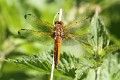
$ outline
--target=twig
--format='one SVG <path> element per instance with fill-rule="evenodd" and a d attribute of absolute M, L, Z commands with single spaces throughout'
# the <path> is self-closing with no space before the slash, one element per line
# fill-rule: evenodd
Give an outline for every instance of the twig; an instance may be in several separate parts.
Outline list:
<path fill-rule="evenodd" d="M 50 80 L 53 80 L 54 68 L 54 55 L 53 57 L 52 68 L 51 73 Z"/>
<path fill-rule="evenodd" d="M 100 74 L 100 68 L 102 67 L 98 67 L 95 73 L 96 75 L 95 76 L 95 80 L 99 80 L 100 76 L 99 78 Z"/>
<path fill-rule="evenodd" d="M 59 21 L 61 21 L 62 17 L 62 9 L 60 9 L 59 16 Z"/>
<path fill-rule="evenodd" d="M 51 73 L 50 80 L 53 80 L 54 70 L 54 57 L 53 55 L 53 60 L 52 64 Z M 62 15 L 62 9 L 60 9 L 59 14 L 59 21 L 61 21 Z"/>

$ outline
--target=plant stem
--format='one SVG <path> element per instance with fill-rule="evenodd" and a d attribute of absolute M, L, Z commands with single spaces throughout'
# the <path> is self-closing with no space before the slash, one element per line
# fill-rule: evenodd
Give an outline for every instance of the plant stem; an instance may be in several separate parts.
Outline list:
<path fill-rule="evenodd" d="M 53 55 L 53 60 L 52 64 L 51 73 L 50 80 L 53 80 L 54 70 L 54 57 Z M 59 21 L 61 21 L 62 15 L 62 9 L 60 9 L 59 14 Z"/>
<path fill-rule="evenodd" d="M 99 80 L 100 76 L 99 78 L 100 74 L 100 67 L 98 67 L 95 71 L 95 80 Z"/>
<path fill-rule="evenodd" d="M 53 60 L 51 72 L 50 80 L 53 80 L 54 68 L 54 57 L 53 55 Z"/>
<path fill-rule="evenodd" d="M 62 17 L 62 9 L 60 9 L 59 16 L 59 21 L 61 21 Z"/>

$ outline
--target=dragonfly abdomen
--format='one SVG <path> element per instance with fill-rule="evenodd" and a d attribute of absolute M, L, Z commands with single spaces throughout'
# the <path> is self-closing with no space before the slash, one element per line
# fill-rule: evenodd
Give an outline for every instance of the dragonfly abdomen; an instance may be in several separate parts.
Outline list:
<path fill-rule="evenodd" d="M 55 68 L 57 68 L 60 58 L 60 53 L 62 41 L 63 35 L 63 22 L 61 21 L 57 21 L 56 23 L 55 21 L 55 26 L 54 30 L 53 37 L 55 41 L 54 50 L 54 60 Z"/>
<path fill-rule="evenodd" d="M 54 48 L 54 60 L 55 68 L 57 68 L 60 58 L 60 53 L 61 49 L 62 39 L 61 37 L 56 37 Z"/>

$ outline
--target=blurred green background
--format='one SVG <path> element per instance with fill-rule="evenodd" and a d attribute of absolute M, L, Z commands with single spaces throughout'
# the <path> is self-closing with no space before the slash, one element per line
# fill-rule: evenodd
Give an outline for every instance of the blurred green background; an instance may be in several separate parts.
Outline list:
<path fill-rule="evenodd" d="M 38 72 L 24 67 L 24 68 L 14 64 L 4 62 L 3 60 L 5 59 L 12 58 L 21 57 L 19 56 L 28 55 L 39 54 L 42 52 L 52 51 L 50 50 L 54 49 L 48 46 L 42 45 L 36 42 L 30 43 L 20 38 L 17 31 L 23 28 L 29 28 L 30 25 L 28 24 L 24 18 L 25 13 L 29 13 L 33 14 L 39 18 L 52 24 L 53 23 L 53 19 L 55 15 L 59 10 L 61 7 L 63 10 L 63 16 L 62 20 L 67 24 L 75 20 L 89 16 L 93 16 L 96 7 L 100 7 L 100 14 L 99 12 L 100 17 L 104 23 L 105 26 L 108 30 L 110 34 L 111 43 L 120 44 L 120 0 L 0 0 L 0 80 L 46 80 L 50 78 L 46 77 L 50 75 L 40 73 Z M 79 46 L 81 48 L 66 47 L 62 49 L 67 52 L 72 53 L 74 52 L 75 54 L 73 55 L 77 56 L 82 54 L 86 52 Z M 116 65 L 120 67 L 120 55 L 120 51 L 115 52 L 117 53 L 112 54 L 113 61 L 114 61 L 113 65 Z M 106 80 L 110 80 L 108 77 Z M 56 79 L 59 80 L 63 80 L 61 79 Z"/>

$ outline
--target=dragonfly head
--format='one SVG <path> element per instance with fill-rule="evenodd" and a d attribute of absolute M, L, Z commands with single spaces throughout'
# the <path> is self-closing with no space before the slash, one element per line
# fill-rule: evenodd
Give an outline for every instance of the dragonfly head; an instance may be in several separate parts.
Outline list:
<path fill-rule="evenodd" d="M 64 23 L 61 21 L 57 21 L 56 20 L 55 25 L 62 25 L 63 27 Z"/>

